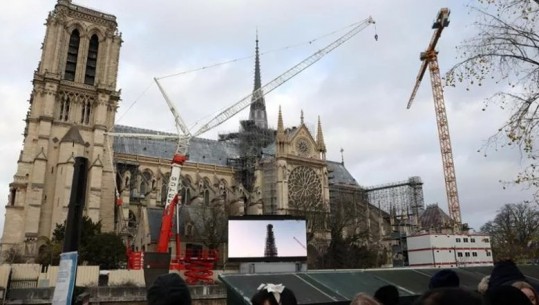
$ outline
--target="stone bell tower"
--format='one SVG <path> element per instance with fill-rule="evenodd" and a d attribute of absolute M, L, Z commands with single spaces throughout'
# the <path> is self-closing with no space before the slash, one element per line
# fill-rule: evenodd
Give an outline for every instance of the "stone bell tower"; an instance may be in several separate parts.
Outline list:
<path fill-rule="evenodd" d="M 42 236 L 50 238 L 56 224 L 65 222 L 73 174 L 74 157 L 85 157 L 89 160 L 88 181 L 84 214 L 96 221 L 101 220 L 104 232 L 114 230 L 114 181 L 111 158 L 110 144 L 105 138 L 105 134 L 113 125 L 120 94 L 116 87 L 121 36 L 118 32 L 115 16 L 76 5 L 68 0 L 59 0 L 46 21 L 46 32 L 42 48 L 41 60 L 33 76 L 33 89 L 30 96 L 30 104 L 26 119 L 23 147 L 18 162 L 17 171 L 11 184 L 2 239 L 2 250 L 16 246 L 28 257 L 36 254 L 38 245 L 36 241 Z"/>

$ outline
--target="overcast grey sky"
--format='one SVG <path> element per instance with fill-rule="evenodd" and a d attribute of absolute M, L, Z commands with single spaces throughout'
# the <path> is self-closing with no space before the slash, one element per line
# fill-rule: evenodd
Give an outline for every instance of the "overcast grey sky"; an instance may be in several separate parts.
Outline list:
<path fill-rule="evenodd" d="M 255 33 L 258 28 L 261 52 L 273 50 L 311 40 L 372 16 L 375 20 L 379 41 L 374 41 L 375 27 L 369 27 L 320 61 L 267 96 L 266 101 L 270 125 L 276 127 L 278 107 L 281 106 L 286 127 L 299 124 L 302 108 L 308 126 L 314 127 L 320 114 L 330 160 L 340 161 L 343 148 L 345 165 L 361 185 L 370 186 L 405 180 L 411 176 L 420 176 L 424 183 L 425 203 L 437 203 L 447 212 L 447 203 L 430 80 L 427 72 L 412 108 L 405 110 L 420 65 L 419 53 L 425 49 L 432 34 L 431 24 L 440 7 L 451 8 L 451 22 L 438 43 L 440 68 L 443 74 L 456 62 L 455 47 L 473 31 L 473 17 L 465 6 L 469 1 L 371 0 L 248 0 L 146 1 L 118 0 L 112 1 L 80 0 L 73 2 L 116 15 L 124 42 L 121 51 L 118 88 L 123 92 L 116 123 L 174 132 L 173 119 L 151 78 L 167 75 L 254 54 Z M 501 89 L 486 86 L 469 92 L 462 88 L 446 88 L 445 95 L 463 220 L 476 229 L 493 217 L 502 204 L 529 199 L 532 193 L 519 186 L 503 189 L 500 180 L 512 180 L 525 162 L 517 150 L 490 151 L 487 157 L 477 152 L 499 127 L 508 114 L 492 107 L 482 112 L 484 98 Z M 43 25 L 56 0 L 19 0 L 0 2 L 0 65 L 2 69 L 0 76 L 0 146 L 0 215 L 4 215 L 4 210 L 23 139 L 24 119 L 28 106 L 33 72 L 38 65 L 45 29 Z M 164 85 L 185 120 L 191 125 L 203 122 L 218 110 L 230 105 L 252 91 L 254 62 L 250 59 L 164 80 Z M 271 52 L 261 57 L 262 83 L 266 83 L 339 36 L 332 35 L 311 44 L 278 52 Z M 203 137 L 216 139 L 217 134 L 237 130 L 239 120 L 249 116 L 246 110 Z M 5 220 L 0 216 L 0 228 Z"/>

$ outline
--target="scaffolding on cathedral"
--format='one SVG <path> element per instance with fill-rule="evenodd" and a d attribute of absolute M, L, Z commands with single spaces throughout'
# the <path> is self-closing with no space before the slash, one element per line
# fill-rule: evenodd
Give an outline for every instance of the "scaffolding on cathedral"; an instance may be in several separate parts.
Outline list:
<path fill-rule="evenodd" d="M 389 214 L 392 220 L 396 222 L 396 225 L 408 227 L 414 230 L 418 229 L 419 223 L 419 218 L 424 209 L 424 203 L 422 183 L 421 178 L 416 176 L 404 181 L 368 187 L 365 190 L 370 204 Z"/>
<path fill-rule="evenodd" d="M 263 210 L 263 214 L 277 214 L 278 207 L 277 202 L 277 188 L 276 190 L 277 181 L 276 168 L 277 170 L 276 162 L 275 158 L 272 157 L 268 158 L 263 158 L 260 163 L 261 168 L 263 177 L 263 190 L 262 199 L 264 203 Z"/>
<path fill-rule="evenodd" d="M 275 131 L 272 129 L 258 127 L 253 120 L 244 120 L 240 122 L 241 126 L 241 130 L 236 133 L 231 133 L 219 135 L 219 141 L 230 141 L 238 144 L 239 152 L 239 156 L 232 158 L 228 158 L 227 163 L 236 169 L 235 179 L 250 193 L 254 192 L 255 182 L 255 173 L 258 161 L 263 155 L 263 149 L 274 142 L 275 136 Z"/>

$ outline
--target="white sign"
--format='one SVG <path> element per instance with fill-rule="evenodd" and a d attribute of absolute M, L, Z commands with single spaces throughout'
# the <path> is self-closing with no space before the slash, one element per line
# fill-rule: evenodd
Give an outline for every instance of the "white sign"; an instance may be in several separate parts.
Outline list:
<path fill-rule="evenodd" d="M 75 283 L 77 267 L 78 252 L 67 252 L 61 254 L 60 263 L 58 270 L 57 278 L 52 303 L 54 305 L 71 305 Z"/>

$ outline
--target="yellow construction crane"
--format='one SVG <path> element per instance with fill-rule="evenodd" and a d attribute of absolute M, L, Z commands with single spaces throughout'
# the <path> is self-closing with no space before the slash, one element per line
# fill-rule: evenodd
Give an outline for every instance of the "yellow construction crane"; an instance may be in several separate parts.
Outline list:
<path fill-rule="evenodd" d="M 431 82 L 434 100 L 440 146 L 442 158 L 448 204 L 449 215 L 454 222 L 455 230 L 460 230 L 461 224 L 461 215 L 457 187 L 454 163 L 444 99 L 443 90 L 437 56 L 438 53 L 435 48 L 438 41 L 444 28 L 449 25 L 449 20 L 450 10 L 447 8 L 442 8 L 438 13 L 432 27 L 435 31 L 425 52 L 420 53 L 420 59 L 422 62 L 413 91 L 409 100 L 407 107 L 409 109 L 414 99 L 428 65 L 431 77 Z"/>

